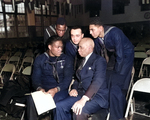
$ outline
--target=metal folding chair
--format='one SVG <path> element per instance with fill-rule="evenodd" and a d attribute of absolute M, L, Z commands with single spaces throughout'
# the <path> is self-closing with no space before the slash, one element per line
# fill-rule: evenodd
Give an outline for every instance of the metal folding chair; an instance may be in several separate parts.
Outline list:
<path fill-rule="evenodd" d="M 145 118 L 146 118 L 150 119 L 150 116 L 146 115 L 147 114 L 143 114 L 141 113 L 136 111 L 134 107 L 133 101 L 136 101 L 133 99 L 135 99 L 133 95 L 135 91 L 136 92 L 149 93 L 150 93 L 150 78 L 143 78 L 141 79 L 140 79 L 136 82 L 135 82 L 133 86 L 130 94 L 128 103 L 125 115 L 125 118 L 128 118 L 129 114 L 130 113 L 130 116 L 133 115 L 131 116 L 135 115 L 133 114 L 138 115 L 143 117 L 145 117 L 142 119 L 146 120 L 144 119 Z M 130 110 L 130 112 L 128 111 Z"/>

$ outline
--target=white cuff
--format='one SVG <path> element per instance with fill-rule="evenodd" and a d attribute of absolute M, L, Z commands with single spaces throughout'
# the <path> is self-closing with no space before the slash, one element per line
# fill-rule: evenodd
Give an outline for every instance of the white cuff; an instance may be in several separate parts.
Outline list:
<path fill-rule="evenodd" d="M 86 99 L 86 101 L 89 101 L 90 100 L 89 97 L 85 96 L 87 95 L 82 95 L 84 96 L 82 97 Z"/>

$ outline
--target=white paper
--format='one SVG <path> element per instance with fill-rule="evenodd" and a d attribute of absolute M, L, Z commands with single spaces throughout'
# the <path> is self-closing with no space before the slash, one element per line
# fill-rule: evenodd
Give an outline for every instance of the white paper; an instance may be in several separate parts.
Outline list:
<path fill-rule="evenodd" d="M 54 101 L 51 95 L 50 94 L 46 94 L 41 91 L 37 91 L 32 93 L 31 94 L 31 95 L 35 104 L 36 109 L 38 114 L 39 115 L 52 109 L 56 108 L 55 102 Z"/>

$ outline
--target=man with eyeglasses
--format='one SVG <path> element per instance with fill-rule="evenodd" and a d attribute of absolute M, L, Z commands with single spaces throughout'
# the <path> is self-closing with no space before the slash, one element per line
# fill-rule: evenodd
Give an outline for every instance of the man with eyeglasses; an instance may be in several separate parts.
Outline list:
<path fill-rule="evenodd" d="M 57 19 L 56 24 L 51 25 L 46 28 L 44 34 L 44 46 L 48 38 L 54 35 L 57 35 L 62 38 L 64 44 L 65 46 L 66 41 L 69 41 L 70 40 L 70 36 L 69 31 L 71 30 L 67 27 L 66 22 L 66 20 L 63 18 L 61 17 Z"/>

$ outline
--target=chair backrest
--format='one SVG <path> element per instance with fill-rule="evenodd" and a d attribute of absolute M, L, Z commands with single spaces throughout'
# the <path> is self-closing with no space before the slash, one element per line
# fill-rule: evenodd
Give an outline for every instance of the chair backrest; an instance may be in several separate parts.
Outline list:
<path fill-rule="evenodd" d="M 22 63 L 27 62 L 33 64 L 33 60 L 34 61 L 33 57 L 26 57 L 24 58 Z"/>
<path fill-rule="evenodd" d="M 147 50 L 146 53 L 148 55 L 150 55 L 150 50 Z"/>
<path fill-rule="evenodd" d="M 132 100 L 134 92 L 135 91 L 146 93 L 150 93 L 150 78 L 144 78 L 137 80 L 134 84 L 131 91 L 128 103 L 125 115 L 125 119 L 126 118 L 128 117 L 130 106 L 131 108 L 131 113 L 133 114 L 133 100 Z M 134 112 L 139 113 L 135 111 L 134 111 Z M 143 115 L 142 113 L 141 115 Z"/>
<path fill-rule="evenodd" d="M 24 56 L 24 58 L 27 57 L 34 57 L 34 56 L 33 52 L 26 52 Z"/>
<path fill-rule="evenodd" d="M 18 56 L 13 56 L 9 59 L 9 63 L 11 61 L 19 61 L 20 59 L 20 57 Z"/>
<path fill-rule="evenodd" d="M 0 73 L 0 76 L 2 76 L 2 73 L 5 72 L 11 72 L 10 80 L 13 80 L 13 74 L 15 73 L 16 69 L 15 65 L 13 64 L 5 64 Z"/>
<path fill-rule="evenodd" d="M 15 53 L 14 56 L 17 56 L 21 57 L 22 56 L 22 52 L 19 52 L 19 51 Z"/>
<path fill-rule="evenodd" d="M 141 46 L 138 46 L 134 48 L 134 51 L 137 52 L 145 52 L 147 50 L 145 48 Z"/>
<path fill-rule="evenodd" d="M 144 59 L 141 66 L 138 77 L 143 77 L 143 65 L 150 65 L 150 57 L 148 57 Z"/>
<path fill-rule="evenodd" d="M 146 58 L 147 56 L 148 55 L 144 52 L 134 52 L 134 58 Z"/>
<path fill-rule="evenodd" d="M 1 56 L 0 60 L 8 60 L 9 56 L 8 58 L 8 55 L 4 55 L 2 56 Z"/>
<path fill-rule="evenodd" d="M 26 53 L 29 52 L 33 52 L 33 50 L 31 49 L 27 49 Z"/>
<path fill-rule="evenodd" d="M 133 85 L 133 86 L 132 90 L 135 91 L 143 92 L 148 93 L 150 93 L 150 78 L 143 78 L 139 80 Z"/>
<path fill-rule="evenodd" d="M 5 64 L 5 65 L 2 69 L 2 71 L 9 72 L 14 72 L 15 70 L 15 65 L 13 64 Z"/>
<path fill-rule="evenodd" d="M 31 75 L 32 66 L 29 66 L 25 68 L 22 72 L 22 74 L 27 75 Z"/>
<path fill-rule="evenodd" d="M 0 68 L 2 68 L 8 61 L 9 57 L 6 55 L 7 56 L 4 55 L 0 57 Z"/>
<path fill-rule="evenodd" d="M 150 65 L 150 57 L 148 57 L 144 59 L 142 64 L 145 64 Z"/>
<path fill-rule="evenodd" d="M 19 69 L 19 73 L 21 71 L 26 67 L 30 65 L 31 66 L 32 66 L 34 59 L 33 57 L 25 57 L 23 60 L 21 65 Z M 26 63 L 27 63 L 27 64 L 26 65 Z"/>

